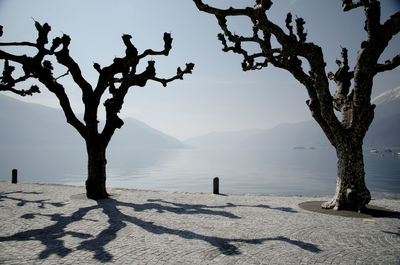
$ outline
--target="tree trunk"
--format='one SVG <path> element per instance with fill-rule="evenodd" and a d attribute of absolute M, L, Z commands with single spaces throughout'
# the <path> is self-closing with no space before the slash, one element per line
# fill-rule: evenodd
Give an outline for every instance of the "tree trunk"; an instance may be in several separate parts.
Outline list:
<path fill-rule="evenodd" d="M 106 155 L 106 149 L 100 140 L 95 141 L 91 141 L 86 143 L 87 147 L 88 159 L 88 176 L 86 182 L 86 187 L 87 197 L 94 200 L 107 198 L 109 195 L 106 190 L 106 162 L 107 164 Z"/>
<path fill-rule="evenodd" d="M 339 210 L 343 209 L 357 211 L 362 211 L 371 200 L 371 195 L 365 184 L 364 160 L 363 159 L 362 142 L 352 141 L 351 137 L 347 137 L 345 143 L 338 144 L 336 147 L 338 162 L 338 172 L 336 193 L 332 200 L 321 204 L 323 208 Z"/>

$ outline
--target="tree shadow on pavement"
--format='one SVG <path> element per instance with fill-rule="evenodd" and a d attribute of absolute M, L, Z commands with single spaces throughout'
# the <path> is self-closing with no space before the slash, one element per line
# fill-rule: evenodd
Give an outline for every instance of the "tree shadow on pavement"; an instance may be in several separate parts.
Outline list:
<path fill-rule="evenodd" d="M 221 254 L 230 255 L 237 255 L 241 254 L 240 249 L 234 243 L 257 244 L 261 244 L 268 241 L 281 241 L 301 248 L 314 253 L 322 252 L 318 246 L 313 244 L 295 240 L 282 236 L 250 239 L 218 237 L 200 234 L 189 230 L 183 230 L 170 228 L 147 221 L 142 220 L 130 214 L 123 213 L 120 209 L 126 207 L 132 209 L 137 212 L 142 211 L 155 210 L 159 213 L 170 212 L 177 214 L 199 214 L 216 215 L 235 219 L 240 217 L 233 214 L 219 210 L 205 209 L 205 205 L 175 204 L 174 207 L 160 204 L 154 202 L 162 200 L 153 200 L 149 203 L 139 204 L 124 202 L 110 198 L 103 200 L 98 200 L 95 205 L 80 208 L 70 215 L 65 215 L 60 213 L 54 214 L 28 213 L 21 216 L 21 218 L 28 219 L 33 219 L 37 217 L 48 217 L 52 222 L 52 224 L 40 229 L 32 229 L 16 233 L 10 236 L 0 237 L 0 242 L 15 241 L 39 241 L 47 248 L 38 255 L 38 259 L 45 259 L 54 254 L 63 258 L 75 250 L 83 250 L 93 253 L 93 258 L 101 262 L 109 262 L 113 260 L 113 255 L 107 251 L 105 247 L 117 238 L 117 233 L 123 229 L 129 224 L 135 225 L 150 233 L 159 235 L 164 234 L 172 235 L 187 240 L 197 240 L 206 242 L 215 247 L 219 250 Z M 92 210 L 100 210 L 106 215 L 108 226 L 95 235 L 89 234 L 89 231 L 81 232 L 69 231 L 74 223 L 82 221 L 99 222 L 96 220 L 92 220 L 84 217 Z M 68 235 L 82 240 L 76 248 L 69 248 L 65 246 L 65 242 L 63 238 Z M 212 206 L 207 208 L 216 208 L 237 207 L 229 204 L 224 206 Z M 1 198 L 6 199 L 26 201 L 25 200 L 16 198 L 8 198 L 7 196 Z M 57 206 L 59 203 L 50 203 L 51 206 Z M 36 202 L 41 204 L 42 200 Z"/>
<path fill-rule="evenodd" d="M 400 237 L 400 226 L 398 229 L 398 232 L 384 231 L 383 232 L 387 234 L 393 235 L 399 237 Z"/>
<path fill-rule="evenodd" d="M 307 201 L 299 204 L 299 207 L 305 210 L 324 214 L 344 217 L 357 218 L 387 218 L 400 219 L 400 212 L 395 211 L 391 210 L 385 208 L 372 205 L 367 205 L 366 209 L 361 212 L 347 210 L 343 210 L 325 209 L 321 207 L 322 201 Z"/>
<path fill-rule="evenodd" d="M 134 224 L 151 233 L 158 234 L 166 234 L 178 236 L 184 239 L 195 240 L 202 240 L 218 248 L 222 254 L 229 255 L 237 255 L 242 253 L 233 243 L 261 244 L 267 241 L 280 241 L 292 244 L 306 250 L 317 253 L 321 251 L 316 245 L 294 240 L 284 237 L 278 237 L 251 239 L 226 238 L 202 235 L 188 230 L 173 229 L 161 226 L 123 213 L 117 208 L 121 206 L 132 208 L 136 210 L 143 210 L 158 209 L 160 213 L 165 211 L 169 211 L 180 214 L 214 214 L 231 218 L 236 218 L 227 213 L 224 214 L 219 211 L 205 210 L 203 206 L 197 205 L 190 206 L 189 204 L 179 205 L 192 210 L 186 210 L 178 211 L 179 208 L 171 207 L 153 203 L 140 205 L 132 203 L 121 202 L 114 199 L 98 200 L 98 206 L 102 209 L 104 214 L 108 217 L 109 227 L 101 232 L 96 238 L 86 241 L 81 244 L 81 249 L 95 251 L 95 259 L 103 258 L 106 251 L 104 248 L 110 238 L 115 238 L 117 232 L 124 228 L 128 222 Z M 213 206 L 225 208 L 225 206 Z"/>
<path fill-rule="evenodd" d="M 138 212 L 149 210 L 155 210 L 159 213 L 170 212 L 177 214 L 183 214 L 181 215 L 190 214 L 188 215 L 196 214 L 217 215 L 223 217 L 234 219 L 240 219 L 240 217 L 233 214 L 229 212 L 216 210 L 210 210 L 213 209 L 221 209 L 227 206 L 210 206 L 195 204 L 184 204 L 168 202 L 163 200 L 154 199 L 146 200 L 150 203 L 138 204 L 127 203 L 119 202 L 125 206 L 132 208 Z M 164 205 L 159 203 L 169 204 L 172 206 Z"/>
<path fill-rule="evenodd" d="M 38 207 L 43 209 L 47 205 L 49 205 L 57 207 L 61 207 L 65 204 L 62 203 L 52 202 L 49 202 L 48 198 L 47 200 L 28 200 L 19 198 L 15 198 L 7 195 L 15 194 L 30 195 L 38 195 L 43 193 L 41 192 L 30 192 L 18 191 L 14 191 L 12 192 L 0 193 L 0 202 L 4 200 L 4 199 L 13 200 L 18 202 L 17 206 L 24 206 L 29 203 L 36 204 L 38 204 Z"/>
<path fill-rule="evenodd" d="M 176 207 L 180 207 L 177 209 L 183 209 L 188 212 L 199 213 L 207 213 L 208 209 L 221 209 L 239 207 L 247 207 L 262 208 L 274 210 L 277 210 L 290 213 L 297 213 L 297 211 L 289 207 L 272 207 L 268 205 L 258 204 L 260 205 L 244 205 L 240 204 L 238 205 L 231 203 L 227 203 L 226 205 L 216 206 L 212 206 L 197 204 L 186 204 L 171 202 L 163 200 L 157 199 L 150 199 L 147 201 L 152 202 L 159 202 L 163 203 L 170 204 Z M 217 212 L 213 211 L 213 215 Z M 227 212 L 223 212 L 221 213 L 225 213 Z M 233 218 L 237 218 L 239 217 L 235 217 Z M 230 214 L 232 213 L 227 213 Z"/>

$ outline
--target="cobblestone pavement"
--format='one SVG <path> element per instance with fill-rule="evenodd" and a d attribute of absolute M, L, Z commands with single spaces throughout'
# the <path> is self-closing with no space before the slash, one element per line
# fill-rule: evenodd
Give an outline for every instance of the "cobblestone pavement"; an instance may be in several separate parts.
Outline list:
<path fill-rule="evenodd" d="M 322 198 L 294 196 L 216 195 L 204 193 L 195 193 L 110 189 L 111 199 L 96 201 L 85 199 L 83 187 L 21 183 L 15 184 L 0 181 L 0 264 L 271 264 L 400 264 L 400 215 L 389 218 L 352 218 L 315 213 L 301 209 L 298 204 L 306 201 L 328 199 Z M 400 200 L 376 199 L 371 204 L 400 212 Z"/>

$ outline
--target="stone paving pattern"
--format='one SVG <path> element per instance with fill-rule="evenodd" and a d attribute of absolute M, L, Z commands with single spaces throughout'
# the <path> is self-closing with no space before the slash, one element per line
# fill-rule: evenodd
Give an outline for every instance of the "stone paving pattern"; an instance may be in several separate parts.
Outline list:
<path fill-rule="evenodd" d="M 0 185 L 0 264 L 271 264 L 400 264 L 400 215 L 389 218 L 351 218 L 311 212 L 299 208 L 298 203 L 313 200 L 323 200 L 329 198 L 296 196 L 234 195 L 215 195 L 207 193 L 195 193 L 117 189 L 108 189 L 113 195 L 111 199 L 96 201 L 85 199 L 83 187 L 24 183 L 12 184 L 2 181 Z M 400 212 L 400 200 L 376 199 L 371 204 Z"/>

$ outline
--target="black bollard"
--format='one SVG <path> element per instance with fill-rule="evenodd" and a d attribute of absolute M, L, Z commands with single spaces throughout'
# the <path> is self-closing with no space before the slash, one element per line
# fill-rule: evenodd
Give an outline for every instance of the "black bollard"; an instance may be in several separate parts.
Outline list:
<path fill-rule="evenodd" d="M 217 177 L 216 176 L 213 180 L 213 193 L 215 194 L 219 194 L 219 178 Z"/>
<path fill-rule="evenodd" d="M 12 182 L 13 184 L 17 184 L 17 177 L 18 173 L 17 169 L 13 169 L 12 172 Z"/>

